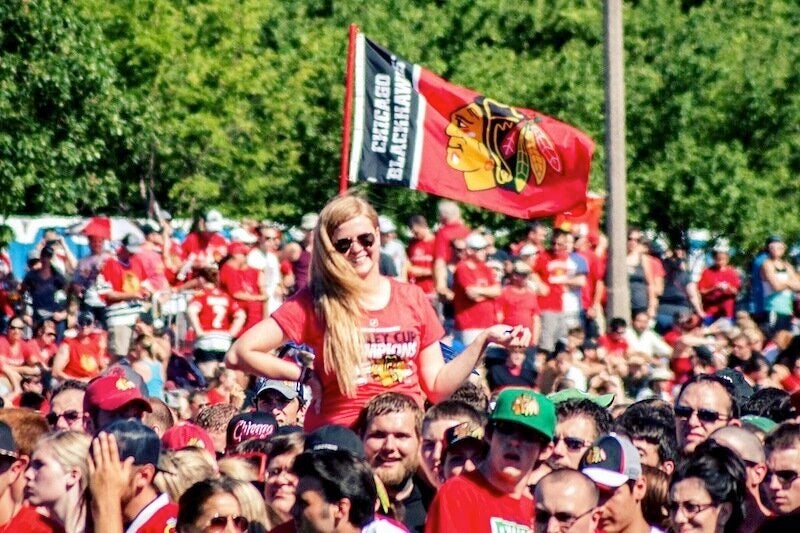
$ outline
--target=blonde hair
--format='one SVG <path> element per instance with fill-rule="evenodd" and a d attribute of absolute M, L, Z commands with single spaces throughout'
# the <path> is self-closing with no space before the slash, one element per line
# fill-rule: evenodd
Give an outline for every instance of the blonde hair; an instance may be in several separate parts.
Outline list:
<path fill-rule="evenodd" d="M 43 436 L 36 445 L 36 450 L 46 446 L 52 451 L 55 459 L 65 472 L 76 468 L 80 474 L 79 488 L 82 495 L 88 486 L 88 461 L 91 439 L 89 435 L 79 431 L 67 430 Z"/>
<path fill-rule="evenodd" d="M 356 196 L 341 196 L 329 201 L 320 214 L 319 222 L 314 232 L 314 240 L 311 263 L 311 277 L 309 285 L 314 301 L 316 314 L 325 325 L 323 350 L 324 356 L 323 360 L 325 371 L 336 373 L 339 390 L 347 397 L 354 397 L 359 369 L 363 358 L 364 337 L 361 328 L 362 311 L 358 302 L 364 289 L 364 283 L 346 257 L 334 250 L 331 237 L 340 225 L 358 216 L 366 216 L 377 230 L 379 224 L 377 212 L 367 201 Z"/>
<path fill-rule="evenodd" d="M 269 520 L 265 501 L 263 497 L 259 492 L 250 482 L 223 476 L 223 482 L 238 501 L 240 506 L 241 512 L 250 522 L 248 532 L 265 532 L 272 529 L 278 524 L 274 524 Z"/>
<path fill-rule="evenodd" d="M 179 450 L 163 452 L 159 460 L 159 468 L 154 479 L 154 484 L 160 492 L 166 493 L 172 502 L 177 502 L 186 490 L 195 483 L 202 480 L 217 477 L 217 471 L 208 452 L 199 448 L 187 448 Z"/>

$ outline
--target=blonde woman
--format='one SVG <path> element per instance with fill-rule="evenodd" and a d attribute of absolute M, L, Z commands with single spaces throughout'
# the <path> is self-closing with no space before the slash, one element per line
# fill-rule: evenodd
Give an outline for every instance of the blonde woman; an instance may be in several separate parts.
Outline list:
<path fill-rule="evenodd" d="M 201 448 L 189 447 L 180 450 L 163 452 L 159 461 L 159 470 L 154 477 L 154 483 L 160 492 L 168 494 L 171 501 L 177 502 L 185 491 L 196 482 L 201 480 L 216 477 L 217 469 L 207 451 Z"/>
<path fill-rule="evenodd" d="M 30 464 L 25 474 L 25 496 L 31 505 L 45 508 L 50 512 L 50 516 L 61 524 L 67 533 L 84 532 L 87 528 L 87 508 L 88 464 L 87 460 L 91 439 L 89 435 L 75 431 L 64 431 L 46 436 L 39 440 L 32 455 Z"/>
<path fill-rule="evenodd" d="M 480 359 L 484 346 L 489 342 L 504 344 L 529 342 L 530 331 L 522 327 L 494 326 L 483 331 L 461 355 L 445 364 L 439 342 L 445 332 L 421 288 L 380 275 L 379 269 L 380 247 L 378 216 L 373 207 L 363 199 L 353 196 L 342 196 L 331 200 L 322 211 L 314 233 L 309 285 L 287 301 L 267 319 L 254 326 L 238 339 L 226 356 L 226 366 L 272 378 L 296 381 L 309 385 L 313 392 L 313 401 L 305 418 L 305 429 L 309 431 L 328 423 L 351 426 L 368 400 L 379 393 L 390 391 L 406 393 L 422 404 L 424 397 L 435 403 L 447 398 L 469 375 Z M 273 351 L 290 340 L 311 345 L 316 355 L 312 369 L 302 369 L 273 355 Z"/>
<path fill-rule="evenodd" d="M 154 397 L 163 400 L 169 354 L 167 354 L 159 342 L 150 335 L 142 334 L 137 337 L 131 350 L 129 356 L 132 368 L 143 378 L 149 397 Z"/>

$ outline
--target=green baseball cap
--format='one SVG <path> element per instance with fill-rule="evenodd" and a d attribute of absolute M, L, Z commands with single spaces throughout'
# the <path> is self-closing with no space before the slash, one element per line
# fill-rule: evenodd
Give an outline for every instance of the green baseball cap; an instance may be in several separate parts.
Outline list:
<path fill-rule="evenodd" d="M 502 421 L 517 424 L 537 432 L 550 441 L 553 437 L 556 425 L 556 416 L 554 403 L 545 396 L 528 388 L 510 387 L 502 390 L 497 397 L 495 407 L 490 416 L 492 422 Z"/>
<path fill-rule="evenodd" d="M 765 433 L 769 433 L 779 425 L 776 422 L 766 417 L 751 415 L 746 415 L 741 417 L 741 422 L 746 426 L 751 426 Z"/>
<path fill-rule="evenodd" d="M 615 395 L 612 393 L 601 395 L 592 395 L 575 388 L 569 388 L 552 393 L 547 396 L 553 403 L 558 404 L 568 400 L 579 399 L 581 400 L 586 399 L 590 400 L 597 404 L 601 407 L 606 408 L 610 406 L 613 402 Z"/>

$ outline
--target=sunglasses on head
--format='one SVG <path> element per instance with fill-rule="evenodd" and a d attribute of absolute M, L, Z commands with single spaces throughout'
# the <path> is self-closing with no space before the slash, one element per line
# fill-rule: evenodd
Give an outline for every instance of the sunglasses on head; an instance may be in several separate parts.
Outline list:
<path fill-rule="evenodd" d="M 355 239 L 349 237 L 336 240 L 333 244 L 334 249 L 338 252 L 342 254 L 348 253 L 356 240 L 363 248 L 367 249 L 371 248 L 375 242 L 375 237 L 374 233 L 364 233 L 355 237 Z"/>
<path fill-rule="evenodd" d="M 588 446 L 592 443 L 578 438 L 566 436 L 559 435 L 555 435 L 552 442 L 554 447 L 557 446 L 560 441 L 563 440 L 568 450 L 573 451 L 578 451 Z"/>
<path fill-rule="evenodd" d="M 682 419 L 687 419 L 691 418 L 692 414 L 696 412 L 698 419 L 702 422 L 711 423 L 719 420 L 729 418 L 713 410 L 701 408 L 696 410 L 688 406 L 676 405 L 674 409 L 675 416 Z"/>
<path fill-rule="evenodd" d="M 249 524 L 249 520 L 245 517 L 240 515 L 236 516 L 230 515 L 216 515 L 210 519 L 206 530 L 213 532 L 220 532 L 225 530 L 229 522 L 232 522 L 234 526 L 238 531 L 243 532 L 247 531 Z"/>
<path fill-rule="evenodd" d="M 46 420 L 51 426 L 55 426 L 55 425 L 62 416 L 69 423 L 74 423 L 81 417 L 81 413 L 75 410 L 68 410 L 61 413 L 57 413 L 53 411 L 49 412 L 46 416 Z"/>
<path fill-rule="evenodd" d="M 771 481 L 773 475 L 778 478 L 779 482 L 784 485 L 789 485 L 800 476 L 800 473 L 792 470 L 768 470 L 765 477 L 765 481 Z"/>

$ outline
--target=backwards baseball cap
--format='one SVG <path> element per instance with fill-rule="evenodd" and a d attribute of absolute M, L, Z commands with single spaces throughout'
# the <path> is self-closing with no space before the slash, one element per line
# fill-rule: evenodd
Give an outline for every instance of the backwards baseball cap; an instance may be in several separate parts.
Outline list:
<path fill-rule="evenodd" d="M 741 417 L 741 421 L 744 427 L 748 428 L 754 428 L 765 433 L 769 433 L 779 425 L 778 423 L 769 418 L 755 415 L 746 415 Z"/>
<path fill-rule="evenodd" d="M 555 431 L 556 421 L 555 407 L 552 401 L 543 395 L 528 388 L 510 387 L 502 390 L 497 397 L 495 407 L 490 416 L 490 421 L 494 423 L 499 421 L 513 423 L 535 431 L 548 441 L 552 440 Z"/>
<path fill-rule="evenodd" d="M 175 451 L 192 447 L 208 450 L 211 454 L 215 453 L 215 448 L 209 434 L 202 428 L 192 423 L 187 422 L 172 427 L 166 430 L 162 436 L 161 441 L 165 450 Z"/>
<path fill-rule="evenodd" d="M 238 254 L 246 255 L 250 252 L 250 247 L 246 244 L 242 242 L 233 242 L 228 245 L 227 249 L 229 255 L 233 255 Z"/>
<path fill-rule="evenodd" d="M 601 487 L 613 489 L 621 486 L 631 480 L 636 480 L 642 476 L 642 471 L 639 452 L 628 438 L 612 432 L 596 441 L 584 454 L 579 464 L 578 470 L 585 474 Z"/>
<path fill-rule="evenodd" d="M 100 409 L 106 411 L 114 411 L 126 406 L 133 404 L 140 406 L 145 412 L 151 412 L 152 408 L 135 383 L 120 373 L 111 373 L 97 378 L 90 382 L 87 387 L 84 401 L 85 409 Z"/>
<path fill-rule="evenodd" d="M 458 445 L 469 442 L 475 443 L 487 449 L 489 444 L 484 440 L 484 428 L 480 425 L 470 421 L 465 421 L 444 431 L 442 457 L 449 451 L 451 451 Z"/>
<path fill-rule="evenodd" d="M 734 398 L 739 406 L 747 401 L 754 393 L 753 387 L 748 383 L 741 372 L 728 368 L 718 370 L 715 374 L 716 376 L 730 383 Z"/>
<path fill-rule="evenodd" d="M 143 238 L 139 234 L 135 233 L 129 233 L 122 239 L 122 243 L 129 253 L 134 254 L 138 252 L 144 242 Z"/>
<path fill-rule="evenodd" d="M 465 245 L 469 248 L 475 250 L 482 250 L 488 246 L 488 242 L 482 234 L 476 232 L 472 232 L 465 240 Z"/>
<path fill-rule="evenodd" d="M 304 448 L 306 452 L 337 451 L 346 451 L 361 459 L 365 459 L 365 453 L 362 441 L 355 432 L 348 428 L 340 425 L 329 424 L 322 426 L 315 430 L 306 437 Z"/>
<path fill-rule="evenodd" d="M 552 393 L 547 396 L 555 405 L 570 400 L 589 400 L 604 408 L 608 408 L 612 403 L 615 397 L 614 393 L 599 395 L 592 395 L 575 388 L 568 388 Z"/>
<path fill-rule="evenodd" d="M 16 459 L 18 456 L 18 448 L 14 440 L 11 428 L 5 422 L 0 422 L 0 456 Z"/>
<path fill-rule="evenodd" d="M 226 449 L 230 450 L 234 448 L 242 442 L 252 439 L 267 440 L 271 438 L 276 431 L 278 425 L 276 419 L 272 414 L 263 412 L 249 412 L 239 414 L 233 417 L 228 424 L 226 434 Z"/>
<path fill-rule="evenodd" d="M 298 389 L 297 382 L 268 379 L 260 377 L 256 381 L 256 398 L 266 391 L 270 390 L 274 390 L 278 392 L 288 400 L 291 400 L 298 397 L 302 404 L 303 400 L 302 386 Z"/>

